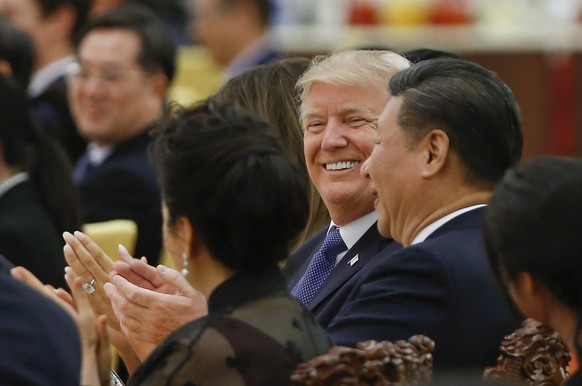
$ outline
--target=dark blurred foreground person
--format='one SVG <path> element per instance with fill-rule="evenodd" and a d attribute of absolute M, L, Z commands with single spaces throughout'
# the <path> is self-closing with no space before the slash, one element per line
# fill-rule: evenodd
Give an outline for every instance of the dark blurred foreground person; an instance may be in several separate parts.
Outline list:
<path fill-rule="evenodd" d="M 486 212 L 485 236 L 491 264 L 500 279 L 505 285 L 509 294 L 522 313 L 554 328 L 567 343 L 571 351 L 579 353 L 582 343 L 581 327 L 582 301 L 582 160 L 552 157 L 543 157 L 509 171 L 494 192 Z M 565 385 L 582 385 L 582 374 L 578 371 Z"/>
<path fill-rule="evenodd" d="M 17 385 L 36 386 L 58 385 L 63 386 L 80 386 L 79 378 L 81 367 L 81 344 L 76 326 L 71 318 L 51 300 L 29 288 L 11 277 L 8 272 L 14 266 L 0 255 L 0 386 L 13 386 Z"/>

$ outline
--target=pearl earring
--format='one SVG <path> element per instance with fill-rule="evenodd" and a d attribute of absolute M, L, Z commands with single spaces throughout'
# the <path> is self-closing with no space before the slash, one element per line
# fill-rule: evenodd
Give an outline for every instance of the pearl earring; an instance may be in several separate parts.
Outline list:
<path fill-rule="evenodd" d="M 188 267 L 188 257 L 186 253 L 184 252 L 182 255 L 182 267 L 181 272 L 182 276 L 186 276 L 189 274 Z"/>

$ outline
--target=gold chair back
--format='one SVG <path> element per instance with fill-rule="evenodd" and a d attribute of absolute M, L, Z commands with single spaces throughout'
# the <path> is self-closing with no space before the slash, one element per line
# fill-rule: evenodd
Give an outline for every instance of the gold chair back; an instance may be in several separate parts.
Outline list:
<path fill-rule="evenodd" d="M 104 252 L 114 260 L 118 260 L 118 245 L 121 244 L 126 247 L 129 253 L 133 255 L 137 238 L 138 230 L 136 223 L 134 221 L 126 219 L 117 219 L 108 221 L 84 224 L 83 228 L 83 232 L 90 236 L 104 251 Z"/>

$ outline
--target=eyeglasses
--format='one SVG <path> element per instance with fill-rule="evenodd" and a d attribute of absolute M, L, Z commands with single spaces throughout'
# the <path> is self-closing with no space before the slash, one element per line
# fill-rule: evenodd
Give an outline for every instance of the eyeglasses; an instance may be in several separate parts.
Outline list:
<path fill-rule="evenodd" d="M 115 65 L 106 66 L 104 69 L 98 69 L 88 65 L 75 62 L 68 66 L 66 71 L 68 80 L 72 82 L 85 82 L 94 79 L 105 85 L 113 85 L 128 81 L 136 80 L 142 77 L 144 74 L 149 75 L 147 71 L 134 70 Z"/>

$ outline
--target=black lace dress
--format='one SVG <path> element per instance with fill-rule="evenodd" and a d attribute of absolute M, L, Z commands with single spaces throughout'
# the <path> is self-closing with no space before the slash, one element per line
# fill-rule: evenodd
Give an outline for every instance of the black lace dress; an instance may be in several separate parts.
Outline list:
<path fill-rule="evenodd" d="M 283 276 L 276 268 L 264 272 L 248 274 L 237 274 L 223 283 L 213 291 L 208 302 L 209 312 L 208 316 L 191 322 L 172 333 L 147 359 L 129 380 L 128 386 L 142 385 L 235 386 L 241 385 L 254 386 L 267 386 L 290 385 L 289 377 L 296 365 L 328 350 L 329 341 L 324 331 L 316 322 L 311 313 L 286 292 Z"/>

